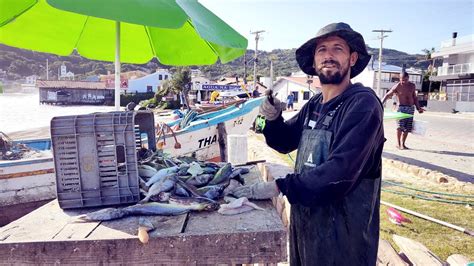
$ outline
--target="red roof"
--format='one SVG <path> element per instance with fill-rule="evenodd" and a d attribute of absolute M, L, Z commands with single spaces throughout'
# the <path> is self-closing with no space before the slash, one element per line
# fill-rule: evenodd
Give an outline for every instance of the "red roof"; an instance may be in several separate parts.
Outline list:
<path fill-rule="evenodd" d="M 106 84 L 103 82 L 97 82 L 79 81 L 57 80 L 37 80 L 35 85 L 39 88 L 56 88 L 77 89 L 106 89 Z"/>

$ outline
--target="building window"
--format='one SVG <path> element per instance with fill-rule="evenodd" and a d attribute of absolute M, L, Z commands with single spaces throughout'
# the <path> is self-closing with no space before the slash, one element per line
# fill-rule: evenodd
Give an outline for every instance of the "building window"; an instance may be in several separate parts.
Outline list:
<path fill-rule="evenodd" d="M 168 75 L 164 75 L 164 79 L 167 80 L 168 79 Z"/>
<path fill-rule="evenodd" d="M 391 73 L 390 76 L 390 81 L 393 82 L 400 82 L 400 74 L 398 73 Z"/>
<path fill-rule="evenodd" d="M 147 93 L 153 92 L 153 90 L 152 86 L 147 86 Z"/>
<path fill-rule="evenodd" d="M 305 91 L 304 93 L 303 91 L 303 100 L 309 100 L 310 96 L 310 92 Z"/>
<path fill-rule="evenodd" d="M 158 78 L 159 80 L 163 80 L 163 78 L 161 74 L 159 74 Z"/>

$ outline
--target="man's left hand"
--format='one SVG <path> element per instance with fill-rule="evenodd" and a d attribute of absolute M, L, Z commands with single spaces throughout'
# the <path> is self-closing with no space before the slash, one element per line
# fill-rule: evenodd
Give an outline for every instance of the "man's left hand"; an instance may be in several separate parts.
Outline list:
<path fill-rule="evenodd" d="M 239 187 L 235 189 L 232 192 L 233 195 L 239 198 L 244 197 L 246 197 L 250 199 L 269 199 L 273 197 L 275 197 L 279 195 L 279 190 L 277 186 L 275 181 L 270 181 L 272 182 L 262 182 L 254 184 L 249 186 L 245 186 Z"/>
<path fill-rule="evenodd" d="M 420 107 L 419 109 L 418 107 L 418 113 L 420 113 L 420 114 L 424 112 L 424 109 Z"/>

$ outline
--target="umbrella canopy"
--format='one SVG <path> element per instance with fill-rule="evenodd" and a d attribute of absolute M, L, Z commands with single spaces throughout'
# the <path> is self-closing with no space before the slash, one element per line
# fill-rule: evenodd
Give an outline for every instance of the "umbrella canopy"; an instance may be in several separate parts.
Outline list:
<path fill-rule="evenodd" d="M 155 57 L 163 64 L 177 66 L 214 64 L 219 58 L 222 64 L 233 60 L 245 53 L 248 43 L 246 39 L 223 21 L 195 0 L 83 0 L 79 1 L 63 0 L 0 0 L 0 43 L 15 47 L 65 56 L 69 55 L 75 50 L 83 57 L 95 60 L 143 64 Z"/>

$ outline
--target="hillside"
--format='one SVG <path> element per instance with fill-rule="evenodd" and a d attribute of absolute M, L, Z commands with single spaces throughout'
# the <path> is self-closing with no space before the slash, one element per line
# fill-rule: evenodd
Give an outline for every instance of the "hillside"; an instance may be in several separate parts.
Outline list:
<path fill-rule="evenodd" d="M 59 66 L 64 63 L 69 71 L 75 73 L 77 79 L 83 79 L 88 76 L 102 74 L 107 74 L 107 70 L 113 72 L 114 68 L 112 63 L 97 61 L 86 59 L 75 53 L 69 56 L 64 57 L 43 53 L 30 51 L 6 46 L 0 44 L 0 70 L 6 71 L 6 78 L 10 80 L 17 80 L 33 74 L 38 75 L 45 79 L 46 73 L 46 61 L 48 58 L 49 64 L 49 78 L 53 79 L 57 78 Z M 275 76 L 287 76 L 299 70 L 294 57 L 295 49 L 276 49 L 270 52 L 259 51 L 258 66 L 257 76 L 269 76 L 270 63 L 270 59 L 273 58 Z M 200 66 L 198 67 L 206 77 L 214 79 L 223 76 L 243 76 L 244 72 L 244 57 L 241 57 L 231 62 L 226 64 L 217 63 L 210 66 Z M 383 49 L 383 55 L 384 61 L 390 64 L 401 66 L 405 63 L 407 67 L 414 67 L 426 69 L 429 62 L 422 60 L 424 56 L 420 54 L 411 55 L 400 51 L 389 49 Z M 144 65 L 122 64 L 122 71 L 140 70 L 151 73 L 158 68 L 170 68 L 170 66 L 165 66 L 160 64 L 156 58 Z M 247 74 L 250 79 L 253 75 L 253 65 L 254 50 L 248 50 L 245 57 L 247 60 Z M 369 53 L 373 54 L 376 59 L 378 56 L 378 49 L 368 47 Z"/>

